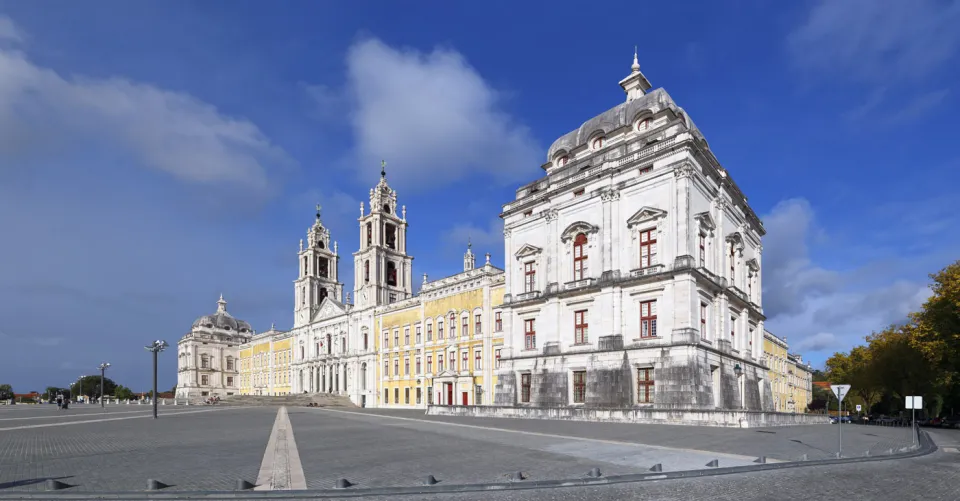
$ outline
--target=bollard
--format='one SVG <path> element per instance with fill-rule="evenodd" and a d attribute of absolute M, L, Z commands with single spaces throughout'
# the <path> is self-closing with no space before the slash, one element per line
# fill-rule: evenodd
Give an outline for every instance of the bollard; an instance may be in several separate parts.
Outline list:
<path fill-rule="evenodd" d="M 515 471 L 511 476 L 510 480 L 513 481 L 521 481 L 525 479 L 526 478 L 521 471 Z"/>
<path fill-rule="evenodd" d="M 248 490 L 257 486 L 243 479 L 237 479 L 236 484 L 236 490 L 242 491 L 243 490 Z"/>
<path fill-rule="evenodd" d="M 64 483 L 54 479 L 47 479 L 45 484 L 48 491 L 65 489 L 71 487 L 71 485 Z"/>
<path fill-rule="evenodd" d="M 343 489 L 348 488 L 354 485 L 353 483 L 352 483 L 348 480 L 344 478 L 341 478 L 337 480 L 336 487 L 338 489 Z"/>
<path fill-rule="evenodd" d="M 157 480 L 153 479 L 147 479 L 147 490 L 160 490 L 169 487 L 169 485 L 163 483 Z"/>
<path fill-rule="evenodd" d="M 654 472 L 662 472 L 662 465 L 663 464 L 657 463 L 650 468 L 649 471 Z"/>
<path fill-rule="evenodd" d="M 161 401 L 161 405 L 166 405 L 166 399 L 162 399 Z"/>
<path fill-rule="evenodd" d="M 767 460 L 766 456 L 761 456 L 759 457 L 753 461 L 754 463 L 765 464 L 766 464 Z"/>
<path fill-rule="evenodd" d="M 719 465 L 719 463 L 717 459 L 714 459 L 705 465 L 705 466 L 710 467 L 718 467 Z"/>
<path fill-rule="evenodd" d="M 587 476 L 597 478 L 602 476 L 601 470 L 597 467 L 593 467 L 587 474 Z"/>
<path fill-rule="evenodd" d="M 130 400 L 128 398 L 126 401 L 126 405 L 129 405 L 130 404 Z"/>
<path fill-rule="evenodd" d="M 433 475 L 429 475 L 423 479 L 423 484 L 426 485 L 434 485 L 438 483 L 439 482 Z"/>

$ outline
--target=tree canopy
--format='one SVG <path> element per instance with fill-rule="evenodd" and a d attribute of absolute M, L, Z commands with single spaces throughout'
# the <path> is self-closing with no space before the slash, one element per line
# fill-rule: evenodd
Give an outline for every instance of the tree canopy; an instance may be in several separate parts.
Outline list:
<path fill-rule="evenodd" d="M 101 396 L 100 386 L 101 384 L 101 375 L 93 375 L 83 376 L 78 382 L 74 382 L 70 388 L 72 395 L 83 395 L 87 397 L 96 398 Z M 114 381 L 109 378 L 104 378 L 103 384 L 105 388 L 102 394 L 107 395 L 113 395 L 117 385 Z"/>
<path fill-rule="evenodd" d="M 10 399 L 14 397 L 14 390 L 10 384 L 0 384 L 0 400 Z"/>

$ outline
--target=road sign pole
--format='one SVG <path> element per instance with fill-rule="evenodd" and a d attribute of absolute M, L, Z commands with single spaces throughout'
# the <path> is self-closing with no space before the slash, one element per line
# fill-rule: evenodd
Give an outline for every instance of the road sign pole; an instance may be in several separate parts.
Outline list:
<path fill-rule="evenodd" d="M 838 400 L 838 422 L 839 435 L 838 452 L 838 458 L 842 458 L 842 423 L 843 425 L 842 416 L 842 393 L 840 393 Z"/>

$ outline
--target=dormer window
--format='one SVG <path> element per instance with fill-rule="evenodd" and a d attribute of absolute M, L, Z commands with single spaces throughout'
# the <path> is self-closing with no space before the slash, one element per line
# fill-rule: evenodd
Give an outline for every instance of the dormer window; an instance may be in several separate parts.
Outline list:
<path fill-rule="evenodd" d="M 560 157 L 557 161 L 557 166 L 560 167 L 566 166 L 569 160 L 568 156 L 564 156 Z"/>
<path fill-rule="evenodd" d="M 598 150 L 602 148 L 603 148 L 605 142 L 604 141 L 605 138 L 602 136 L 596 138 L 592 141 L 591 146 L 593 150 Z"/>
<path fill-rule="evenodd" d="M 642 132 L 651 129 L 651 119 L 647 118 L 638 121 L 636 127 L 637 132 Z"/>

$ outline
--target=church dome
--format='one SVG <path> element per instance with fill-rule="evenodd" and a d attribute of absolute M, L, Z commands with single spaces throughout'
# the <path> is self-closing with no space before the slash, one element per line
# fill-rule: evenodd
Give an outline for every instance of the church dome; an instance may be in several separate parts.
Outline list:
<path fill-rule="evenodd" d="M 235 318 L 225 310 L 226 302 L 221 295 L 216 313 L 209 315 L 205 315 L 195 320 L 192 326 L 195 329 L 200 328 L 217 329 L 235 332 L 242 334 L 253 334 L 253 330 L 249 323 Z"/>

